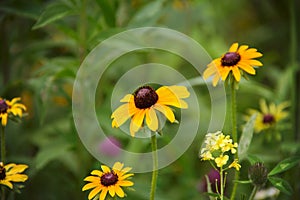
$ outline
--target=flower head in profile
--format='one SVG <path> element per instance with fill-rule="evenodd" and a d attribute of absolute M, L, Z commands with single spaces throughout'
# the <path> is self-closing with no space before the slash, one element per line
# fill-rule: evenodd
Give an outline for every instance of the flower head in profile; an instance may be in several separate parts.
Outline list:
<path fill-rule="evenodd" d="M 120 127 L 124 123 L 131 117 L 130 130 L 130 134 L 134 137 L 136 132 L 143 126 L 144 118 L 148 128 L 152 131 L 157 131 L 159 126 L 156 111 L 158 111 L 165 115 L 168 120 L 172 123 L 176 122 L 174 114 L 172 110 L 169 106 L 172 106 L 180 108 L 187 108 L 188 106 L 186 102 L 182 99 L 189 97 L 190 94 L 185 86 L 163 86 L 159 88 L 155 91 L 152 87 L 148 86 L 142 86 L 136 90 L 133 94 L 128 94 L 120 101 L 126 103 L 119 107 L 113 112 L 111 116 L 112 120 L 112 127 Z"/>
<path fill-rule="evenodd" d="M 125 194 L 122 188 L 123 187 L 127 187 L 135 185 L 132 181 L 126 180 L 135 174 L 128 173 L 131 169 L 132 168 L 128 167 L 123 168 L 124 164 L 120 163 L 121 162 L 116 162 L 111 169 L 105 165 L 101 165 L 101 167 L 102 171 L 98 170 L 93 170 L 91 173 L 92 176 L 85 177 L 84 181 L 90 182 L 83 186 L 82 191 L 92 189 L 88 196 L 88 199 L 94 199 L 95 196 L 99 194 L 99 195 L 100 196 L 95 199 L 104 200 L 108 192 L 111 197 L 115 197 L 115 195 L 122 198 L 126 195 Z"/>
<path fill-rule="evenodd" d="M 19 98 L 13 98 L 11 101 L 0 98 L 0 115 L 2 126 L 6 126 L 8 117 L 12 116 L 16 116 L 21 118 L 23 114 L 23 111 L 26 111 L 26 107 L 23 104 L 19 103 L 18 102 L 22 99 L 18 97 Z"/>
<path fill-rule="evenodd" d="M 204 79 L 208 79 L 210 76 L 214 76 L 213 79 L 213 86 L 216 86 L 220 78 L 224 81 L 226 80 L 229 74 L 232 74 L 235 80 L 239 82 L 244 72 L 253 75 L 256 73 L 254 66 L 262 66 L 263 64 L 259 61 L 254 59 L 263 56 L 259 51 L 258 53 L 256 48 L 250 48 L 246 45 L 242 45 L 239 47 L 238 43 L 232 44 L 227 53 L 226 53 L 219 58 L 213 60 L 207 67 L 203 75 Z"/>
<path fill-rule="evenodd" d="M 0 184 L 5 185 L 11 189 L 13 189 L 13 182 L 25 182 L 28 178 L 29 177 L 25 174 L 22 174 L 23 171 L 28 168 L 28 166 L 24 164 L 16 164 L 12 163 L 5 165 L 1 162 L 0 163 Z"/>
<path fill-rule="evenodd" d="M 229 135 L 225 135 L 220 131 L 215 132 L 217 133 L 208 133 L 204 142 L 205 144 L 205 148 L 204 146 L 201 150 L 200 156 L 202 160 L 213 160 L 215 163 L 217 167 L 221 168 L 226 165 L 227 165 L 230 157 L 228 156 L 235 154 L 238 146 L 238 144 L 233 142 Z M 238 163 L 238 160 L 236 159 L 227 167 L 230 168 L 234 167 L 237 171 L 241 167 Z"/>
<path fill-rule="evenodd" d="M 267 104 L 265 100 L 261 99 L 259 103 L 260 105 L 260 110 L 250 109 L 248 111 L 249 115 L 245 116 L 244 118 L 247 122 L 253 114 L 257 113 L 256 121 L 255 122 L 254 127 L 254 131 L 257 133 L 261 132 L 261 131 L 273 128 L 282 120 L 288 116 L 288 112 L 284 111 L 289 105 L 289 103 L 288 102 L 284 102 L 277 105 L 274 103 L 272 103 L 268 105 Z"/>

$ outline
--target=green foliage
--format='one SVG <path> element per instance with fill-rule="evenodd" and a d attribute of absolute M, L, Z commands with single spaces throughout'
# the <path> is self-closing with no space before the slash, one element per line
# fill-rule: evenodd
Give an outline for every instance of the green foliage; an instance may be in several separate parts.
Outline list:
<path fill-rule="evenodd" d="M 297 157 L 291 157 L 283 160 L 276 165 L 268 174 L 268 176 L 272 176 L 286 171 L 293 167 L 294 167 L 299 164 L 300 158 L 299 156 L 295 156 Z"/>

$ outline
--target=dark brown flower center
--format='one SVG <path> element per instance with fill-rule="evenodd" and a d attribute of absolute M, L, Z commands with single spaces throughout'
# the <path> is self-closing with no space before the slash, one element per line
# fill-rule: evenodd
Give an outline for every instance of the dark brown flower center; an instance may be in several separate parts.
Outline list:
<path fill-rule="evenodd" d="M 112 171 L 108 173 L 105 173 L 105 174 L 101 176 L 101 184 L 105 186 L 115 185 L 113 184 L 117 183 L 118 179 L 118 175 L 116 174 Z"/>
<path fill-rule="evenodd" d="M 0 166 L 0 180 L 4 180 L 6 176 L 6 169 L 2 166 Z"/>
<path fill-rule="evenodd" d="M 140 109 L 143 109 L 148 108 L 155 104 L 158 100 L 158 96 L 154 89 L 149 86 L 145 86 L 138 88 L 134 93 L 134 98 L 135 106 Z"/>
<path fill-rule="evenodd" d="M 4 101 L 6 100 L 0 100 L 0 113 L 6 113 L 8 108 L 9 108 L 6 102 Z"/>
<path fill-rule="evenodd" d="M 233 66 L 237 64 L 240 60 L 241 58 L 239 54 L 235 52 L 228 52 L 221 58 L 221 62 L 222 66 Z"/>
<path fill-rule="evenodd" d="M 270 124 L 274 122 L 275 120 L 274 116 L 270 114 L 265 114 L 267 115 L 264 115 L 263 119 L 263 123 L 266 124 Z"/>

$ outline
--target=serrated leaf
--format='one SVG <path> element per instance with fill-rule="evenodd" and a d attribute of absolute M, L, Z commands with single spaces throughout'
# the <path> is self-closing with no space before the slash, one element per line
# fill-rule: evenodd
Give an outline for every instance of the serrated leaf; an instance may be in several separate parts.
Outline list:
<path fill-rule="evenodd" d="M 37 29 L 45 26 L 49 24 L 66 16 L 68 16 L 74 13 L 72 9 L 73 8 L 71 8 L 65 4 L 61 3 L 54 3 L 56 4 L 52 4 L 46 8 L 46 10 L 41 14 L 36 23 L 33 27 L 32 29 Z"/>
<path fill-rule="evenodd" d="M 272 185 L 278 189 L 282 192 L 286 194 L 291 195 L 293 191 L 292 188 L 288 182 L 283 179 L 282 179 L 278 177 L 268 177 L 268 179 L 272 184 Z"/>
<path fill-rule="evenodd" d="M 277 174 L 280 173 L 281 173 L 295 166 L 299 163 L 300 159 L 300 157 L 298 156 L 294 156 L 296 157 L 291 157 L 284 160 L 280 162 L 269 172 L 268 176 L 272 176 Z"/>
<path fill-rule="evenodd" d="M 243 130 L 239 143 L 238 148 L 238 154 L 239 160 L 242 160 L 246 158 L 248 149 L 250 145 L 252 139 L 254 128 L 255 121 L 256 117 L 256 114 L 253 114 L 249 120 L 244 127 Z"/>

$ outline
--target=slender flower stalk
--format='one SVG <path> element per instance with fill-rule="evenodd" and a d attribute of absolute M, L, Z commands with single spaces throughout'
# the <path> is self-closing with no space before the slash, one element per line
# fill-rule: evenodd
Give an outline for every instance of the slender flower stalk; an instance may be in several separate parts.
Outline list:
<path fill-rule="evenodd" d="M 158 163 L 157 146 L 157 142 L 156 133 L 154 133 L 151 137 L 151 143 L 153 159 L 153 167 L 152 176 L 151 187 L 150 196 L 150 200 L 154 200 L 156 188 L 157 183 L 158 171 Z"/>
<path fill-rule="evenodd" d="M 1 126 L 1 133 L 0 137 L 1 143 L 0 141 L 1 145 L 0 143 L 1 147 L 1 161 L 4 162 L 5 162 L 6 158 L 6 151 L 5 136 L 5 127 L 3 126 Z"/>
<path fill-rule="evenodd" d="M 254 186 L 250 196 L 249 199 L 249 200 L 253 200 L 258 189 L 258 187 L 256 186 Z"/>

